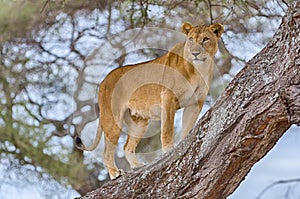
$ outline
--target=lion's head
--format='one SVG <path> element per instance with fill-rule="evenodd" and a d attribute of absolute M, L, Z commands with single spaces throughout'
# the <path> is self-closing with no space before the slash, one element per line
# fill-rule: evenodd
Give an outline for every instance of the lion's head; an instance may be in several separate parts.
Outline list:
<path fill-rule="evenodd" d="M 192 26 L 192 25 L 188 23 L 184 23 L 182 26 L 182 32 L 187 35 L 187 40 L 184 47 L 184 55 L 183 55 L 185 59 L 191 62 L 200 61 L 205 61 L 208 57 L 212 57 L 216 54 L 218 47 L 218 41 L 224 31 L 224 27 L 220 24 L 215 24 L 208 26 L 204 25 L 196 26 Z"/>

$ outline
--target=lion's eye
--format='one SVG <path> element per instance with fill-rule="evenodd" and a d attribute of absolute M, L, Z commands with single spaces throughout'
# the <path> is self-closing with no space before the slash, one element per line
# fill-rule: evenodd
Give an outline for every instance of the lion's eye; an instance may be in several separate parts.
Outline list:
<path fill-rule="evenodd" d="M 189 37 L 189 41 L 193 41 L 193 37 Z"/>
<path fill-rule="evenodd" d="M 209 40 L 209 38 L 208 37 L 204 37 L 203 40 L 203 42 L 205 42 Z"/>

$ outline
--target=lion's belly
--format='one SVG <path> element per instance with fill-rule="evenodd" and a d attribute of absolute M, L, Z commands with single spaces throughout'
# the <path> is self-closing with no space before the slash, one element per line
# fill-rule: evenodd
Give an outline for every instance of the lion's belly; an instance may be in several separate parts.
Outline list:
<path fill-rule="evenodd" d="M 131 116 L 140 117 L 146 119 L 152 119 L 156 120 L 160 119 L 161 115 L 161 93 L 164 88 L 163 86 L 156 84 L 147 84 L 149 85 L 144 85 L 138 88 L 130 97 L 129 103 L 127 109 L 128 107 Z"/>
<path fill-rule="evenodd" d="M 161 117 L 161 109 L 160 105 L 156 104 L 152 105 L 154 106 L 148 107 L 141 107 L 133 106 L 129 107 L 129 111 L 130 115 L 135 117 L 138 118 L 146 119 L 159 120 Z"/>
<path fill-rule="evenodd" d="M 147 84 L 149 85 L 144 85 L 135 90 L 130 96 L 127 107 L 129 110 L 131 116 L 140 117 L 144 119 L 160 119 L 161 115 L 161 93 L 164 88 L 163 86 L 156 84 Z M 208 92 L 208 88 L 203 86 L 203 84 L 195 84 L 195 86 L 183 87 L 177 87 L 175 95 L 177 99 L 176 109 L 183 108 L 191 105 L 196 104 L 200 101 L 203 101 Z"/>

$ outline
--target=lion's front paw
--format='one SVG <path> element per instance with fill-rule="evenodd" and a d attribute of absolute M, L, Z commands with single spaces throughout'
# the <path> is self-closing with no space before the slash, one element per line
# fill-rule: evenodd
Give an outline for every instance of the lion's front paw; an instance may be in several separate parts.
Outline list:
<path fill-rule="evenodd" d="M 163 146 L 162 149 L 162 153 L 166 153 L 174 149 L 174 146 L 173 145 L 169 145 L 167 146 Z"/>
<path fill-rule="evenodd" d="M 117 169 L 119 170 L 116 170 L 112 176 L 110 176 L 111 180 L 114 180 L 120 177 L 126 173 L 121 169 Z"/>
<path fill-rule="evenodd" d="M 141 162 L 136 162 L 133 166 L 132 168 L 138 168 L 144 166 L 145 164 Z"/>

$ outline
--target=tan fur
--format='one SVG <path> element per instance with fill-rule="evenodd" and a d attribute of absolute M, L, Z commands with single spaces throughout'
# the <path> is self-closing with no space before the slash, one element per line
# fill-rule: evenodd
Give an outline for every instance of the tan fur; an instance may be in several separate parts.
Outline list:
<path fill-rule="evenodd" d="M 186 136 L 193 126 L 201 110 L 209 89 L 212 78 L 214 64 L 213 60 L 218 48 L 218 41 L 224 30 L 223 26 L 219 24 L 215 24 L 210 26 L 193 26 L 185 22 L 182 26 L 182 32 L 187 35 L 187 41 L 176 45 L 166 54 L 158 58 L 148 62 L 118 68 L 114 70 L 104 79 L 100 85 L 99 94 L 99 106 L 100 110 L 99 125 L 95 141 L 91 147 L 85 147 L 78 136 L 75 141 L 80 149 L 87 150 L 94 150 L 99 143 L 103 129 L 105 139 L 104 160 L 109 172 L 111 180 L 116 178 L 123 173 L 115 166 L 114 156 L 115 150 L 120 134 L 123 122 L 127 125 L 128 133 L 128 138 L 124 148 L 126 157 L 132 168 L 141 166 L 135 155 L 135 150 L 146 129 L 150 119 L 161 119 L 161 138 L 163 151 L 170 149 L 173 145 L 174 123 L 174 114 L 179 108 L 184 108 L 183 119 L 182 139 Z"/>

